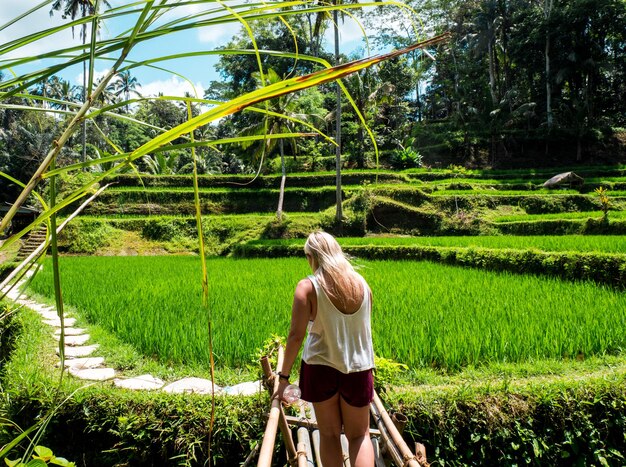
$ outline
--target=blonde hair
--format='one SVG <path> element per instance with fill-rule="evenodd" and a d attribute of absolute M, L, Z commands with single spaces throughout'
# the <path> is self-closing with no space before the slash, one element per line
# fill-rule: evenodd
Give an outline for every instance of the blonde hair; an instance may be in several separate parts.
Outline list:
<path fill-rule="evenodd" d="M 313 258 L 317 264 L 317 268 L 314 274 L 328 295 L 332 296 L 345 305 L 347 297 L 354 298 L 359 296 L 361 290 L 359 277 L 354 268 L 342 250 L 341 247 L 333 236 L 323 231 L 315 231 L 310 234 L 304 246 L 304 252 Z"/>

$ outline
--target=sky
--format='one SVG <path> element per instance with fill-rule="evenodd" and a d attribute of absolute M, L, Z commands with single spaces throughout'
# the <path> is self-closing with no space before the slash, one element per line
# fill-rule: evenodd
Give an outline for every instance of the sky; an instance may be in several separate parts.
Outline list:
<path fill-rule="evenodd" d="M 172 71 L 157 70 L 147 67 L 134 68 L 132 72 L 141 85 L 138 90 L 143 96 L 153 96 L 161 92 L 165 95 L 183 96 L 185 92 L 197 93 L 201 97 L 211 81 L 221 79 L 214 67 L 219 57 L 205 57 L 163 62 L 159 65 Z M 180 53 L 184 51 L 212 50 L 224 44 L 240 30 L 240 24 L 231 23 L 185 31 L 163 38 L 151 40 L 136 46 L 128 59 L 133 60 L 144 60 L 152 57 Z M 31 33 L 69 22 L 62 19 L 60 12 L 50 15 L 50 4 L 40 9 L 6 28 L 0 30 L 0 44 L 5 44 L 9 41 Z M 67 29 L 9 53 L 0 59 L 41 55 L 45 52 L 80 44 L 80 27 L 74 29 L 74 38 L 71 30 Z M 0 0 L 0 26 L 43 2 L 42 0 Z M 342 51 L 356 50 L 362 43 L 360 28 L 354 21 L 347 19 L 342 26 L 340 39 Z M 133 26 L 136 15 L 113 19 L 103 23 L 100 34 L 101 39 L 106 39 L 117 35 Z M 62 78 L 75 85 L 82 85 L 82 66 L 74 66 L 59 73 Z M 48 60 L 38 60 L 13 71 L 19 74 L 53 64 Z M 206 6 L 192 5 L 175 9 L 175 14 L 182 16 L 197 13 Z M 111 65 L 108 61 L 101 60 L 97 62 L 95 67 L 96 77 L 103 75 Z M 123 0 L 108 0 L 113 7 L 124 4 Z M 330 34 L 325 37 L 326 47 L 332 45 L 332 38 Z M 189 82 L 176 74 L 184 75 Z M 216 2 L 206 2 L 210 5 L 216 5 Z M 9 70 L 2 70 L 6 74 L 10 74 Z M 0 61 L 0 71 L 4 67 Z M 175 18 L 170 14 L 169 19 Z"/>

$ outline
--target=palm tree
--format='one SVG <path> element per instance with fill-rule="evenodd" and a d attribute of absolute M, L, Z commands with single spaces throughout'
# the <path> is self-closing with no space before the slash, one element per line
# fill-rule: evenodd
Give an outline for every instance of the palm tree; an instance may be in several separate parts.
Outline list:
<path fill-rule="evenodd" d="M 141 97 L 141 95 L 137 90 L 137 86 L 140 86 L 140 84 L 137 79 L 138 78 L 132 76 L 129 71 L 122 71 L 117 75 L 117 79 L 114 84 L 115 94 L 118 98 L 123 95 L 124 99 L 126 102 L 126 113 L 129 113 L 129 102 L 132 94 L 138 97 Z"/>
<path fill-rule="evenodd" d="M 73 20 L 78 16 L 84 17 L 95 12 L 95 6 L 91 0 L 54 0 L 50 12 L 51 17 L 55 11 L 61 11 L 62 19 L 70 18 Z M 83 60 L 83 94 L 82 98 L 83 104 L 87 99 L 87 60 Z M 82 158 L 84 162 L 87 158 L 86 151 L 86 120 L 82 121 Z M 81 34 L 83 45 L 86 45 L 87 33 L 87 25 L 83 23 Z M 110 7 L 108 0 L 101 0 L 106 7 Z M 75 32 L 72 27 L 72 34 Z"/>
<path fill-rule="evenodd" d="M 103 90 L 98 97 L 97 101 L 101 106 L 105 106 L 113 104 L 117 102 L 116 87 L 116 82 L 110 82 Z M 97 88 L 100 84 L 103 78 L 99 78 L 94 84 L 94 88 Z"/>
<path fill-rule="evenodd" d="M 76 101 L 77 93 L 77 86 L 71 85 L 69 81 L 61 80 L 59 90 L 59 98 L 66 103 L 64 104 L 59 104 L 59 107 L 66 111 L 69 110 L 69 103 Z"/>
<path fill-rule="evenodd" d="M 55 99 L 60 98 L 61 94 L 62 82 L 63 81 L 54 75 L 48 78 L 44 81 L 38 84 L 34 91 L 34 94 L 41 96 L 44 98 L 51 98 Z M 49 106 L 44 99 L 42 102 L 42 108 L 49 108 Z"/>

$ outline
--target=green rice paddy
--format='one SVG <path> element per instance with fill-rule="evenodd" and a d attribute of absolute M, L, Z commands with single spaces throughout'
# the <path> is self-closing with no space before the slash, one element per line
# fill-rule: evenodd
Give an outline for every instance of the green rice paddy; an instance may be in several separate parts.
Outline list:
<path fill-rule="evenodd" d="M 519 362 L 550 358 L 565 358 L 621 352 L 626 345 L 626 295 L 591 283 L 570 283 L 553 279 L 469 270 L 424 262 L 362 261 L 360 270 L 372 287 L 374 298 L 373 327 L 376 354 L 413 366 L 453 369 L 492 362 Z M 208 363 L 208 312 L 201 306 L 200 265 L 197 257 L 62 257 L 61 262 L 64 300 L 79 310 L 80 316 L 107 329 L 148 356 L 155 356 L 164 362 Z M 251 356 L 271 334 L 287 335 L 292 296 L 297 281 L 310 272 L 304 258 L 238 260 L 225 258 L 209 259 L 209 291 L 216 360 L 218 365 L 236 367 L 251 363 Z M 32 289 L 45 295 L 52 296 L 51 268 L 47 267 L 33 280 Z"/>

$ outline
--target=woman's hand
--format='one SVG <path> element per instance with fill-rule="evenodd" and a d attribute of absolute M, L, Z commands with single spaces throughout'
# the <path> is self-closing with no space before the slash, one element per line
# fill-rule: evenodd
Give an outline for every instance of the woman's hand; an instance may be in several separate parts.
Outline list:
<path fill-rule="evenodd" d="M 283 378 L 279 378 L 279 384 L 277 389 L 272 396 L 272 400 L 277 399 L 282 402 L 284 402 L 283 395 L 285 388 L 289 385 L 289 381 Z"/>

